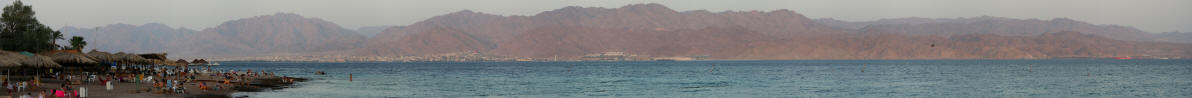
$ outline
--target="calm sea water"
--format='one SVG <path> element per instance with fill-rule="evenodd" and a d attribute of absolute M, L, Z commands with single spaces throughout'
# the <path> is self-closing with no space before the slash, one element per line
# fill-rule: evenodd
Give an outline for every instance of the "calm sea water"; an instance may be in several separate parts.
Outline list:
<path fill-rule="evenodd" d="M 1129 97 L 1192 97 L 1192 60 L 1131 60 L 1080 59 L 1076 60 L 848 60 L 816 61 L 713 61 L 667 62 L 646 61 L 636 62 L 475 62 L 367 63 L 303 63 L 281 62 L 223 62 L 219 69 L 250 69 L 271 71 L 291 76 L 312 78 L 311 81 L 300 83 L 298 87 L 272 91 L 234 94 L 270 98 L 349 97 L 582 97 L 889 97 Z M 328 75 L 313 75 L 318 70 L 326 71 Z M 348 81 L 348 74 L 354 74 L 354 81 Z"/>

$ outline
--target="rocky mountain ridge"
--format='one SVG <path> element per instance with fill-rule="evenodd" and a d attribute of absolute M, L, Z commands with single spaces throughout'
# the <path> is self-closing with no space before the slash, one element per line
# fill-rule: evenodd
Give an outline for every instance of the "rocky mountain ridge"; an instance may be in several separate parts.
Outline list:
<path fill-rule="evenodd" d="M 704 56 L 714 59 L 1011 59 L 1034 58 L 1150 56 L 1187 57 L 1192 45 L 1135 39 L 1150 37 L 1145 32 L 1125 26 L 1094 25 L 1069 19 L 1029 20 L 989 17 L 946 19 L 913 18 L 880 20 L 876 22 L 859 23 L 824 19 L 810 19 L 791 10 L 710 12 L 700 10 L 678 12 L 659 4 L 635 4 L 616 8 L 578 7 L 572 6 L 528 16 L 503 16 L 465 10 L 434 17 L 412 24 L 381 29 L 374 37 L 368 37 L 320 19 L 303 17 L 296 14 L 282 13 L 229 21 L 218 26 L 197 31 L 181 28 L 175 29 L 159 24 L 146 24 L 143 30 L 129 25 L 99 26 L 101 34 L 89 32 L 84 28 L 67 27 L 62 31 L 94 38 L 96 49 L 126 49 L 130 51 L 169 51 L 177 56 L 220 57 L 251 56 L 311 55 L 404 56 L 433 55 L 447 53 L 471 52 L 512 57 L 546 58 L 551 57 L 578 58 L 586 54 L 615 51 L 647 57 Z M 128 38 L 124 36 L 151 37 L 155 39 Z M 1177 36 L 1163 40 L 1181 40 Z M 370 28 L 369 33 L 378 29 Z"/>

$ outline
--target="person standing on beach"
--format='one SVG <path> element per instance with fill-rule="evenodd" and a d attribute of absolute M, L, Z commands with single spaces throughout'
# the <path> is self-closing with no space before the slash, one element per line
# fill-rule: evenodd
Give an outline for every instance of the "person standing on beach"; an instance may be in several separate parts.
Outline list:
<path fill-rule="evenodd" d="M 111 80 L 109 79 L 105 79 L 101 80 L 105 83 L 106 89 L 107 90 L 112 90 L 114 89 L 112 83 L 111 85 Z"/>
<path fill-rule="evenodd" d="M 46 98 L 47 97 L 46 93 L 47 95 L 47 92 L 43 90 L 43 91 L 40 92 L 37 96 L 37 98 Z"/>
<path fill-rule="evenodd" d="M 78 88 L 78 94 L 79 92 L 78 96 L 81 97 L 87 97 L 87 89 L 84 87 L 80 86 L 79 90 Z"/>
<path fill-rule="evenodd" d="M 62 97 L 66 97 L 65 92 L 63 90 L 65 89 L 59 90 L 55 89 L 54 92 L 54 96 L 57 97 L 61 98 Z"/>
<path fill-rule="evenodd" d="M 351 74 L 349 74 L 349 80 L 350 82 L 353 81 L 353 75 Z"/>
<path fill-rule="evenodd" d="M 40 83 L 40 78 L 35 78 L 34 77 L 33 82 L 30 87 L 35 89 L 40 87 L 41 81 Z"/>
<path fill-rule="evenodd" d="M 139 87 L 144 76 L 144 74 L 138 74 L 135 80 L 133 80 L 135 83 L 137 88 L 139 89 Z"/>
<path fill-rule="evenodd" d="M 9 95 L 13 95 L 12 92 L 13 94 L 14 88 L 12 84 L 11 86 L 5 78 L 4 81 L 2 85 L 6 87 L 7 89 L 7 94 Z"/>
<path fill-rule="evenodd" d="M 208 88 L 208 86 L 204 83 L 206 82 L 199 82 L 199 85 L 198 83 L 200 90 L 206 91 Z"/>

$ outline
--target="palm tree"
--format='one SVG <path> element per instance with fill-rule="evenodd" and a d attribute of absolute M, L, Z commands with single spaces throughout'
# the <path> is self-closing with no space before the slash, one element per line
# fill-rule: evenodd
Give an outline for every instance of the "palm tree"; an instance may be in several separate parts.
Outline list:
<path fill-rule="evenodd" d="M 80 36 L 74 36 L 69 40 L 70 44 L 70 48 L 72 49 L 76 49 L 80 50 L 84 49 L 87 44 L 84 40 L 84 38 Z"/>
<path fill-rule="evenodd" d="M 65 39 L 61 33 L 60 31 L 53 31 L 53 33 L 51 34 L 53 37 L 52 41 L 51 39 L 52 46 L 56 49 L 60 47 L 62 47 L 57 44 L 56 43 L 57 40 L 65 40 Z"/>

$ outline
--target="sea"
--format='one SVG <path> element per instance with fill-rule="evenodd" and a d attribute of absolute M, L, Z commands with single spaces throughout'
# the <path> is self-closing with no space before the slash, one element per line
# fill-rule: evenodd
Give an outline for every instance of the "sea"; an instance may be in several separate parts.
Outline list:
<path fill-rule="evenodd" d="M 354 98 L 457 97 L 526 97 L 530 98 L 587 97 L 705 97 L 749 98 L 760 97 L 1068 97 L 1166 97 L 1187 98 L 1192 97 L 1192 60 L 1146 60 L 1084 59 L 1048 59 L 1044 60 L 801 60 L 779 61 L 626 61 L 604 62 L 357 62 L 335 63 L 301 62 L 219 62 L 223 65 L 212 67 L 221 70 L 262 70 L 282 75 L 312 79 L 289 88 L 259 92 L 240 92 L 232 95 L 256 98 Z M 316 71 L 325 71 L 327 75 L 315 75 Z"/>

